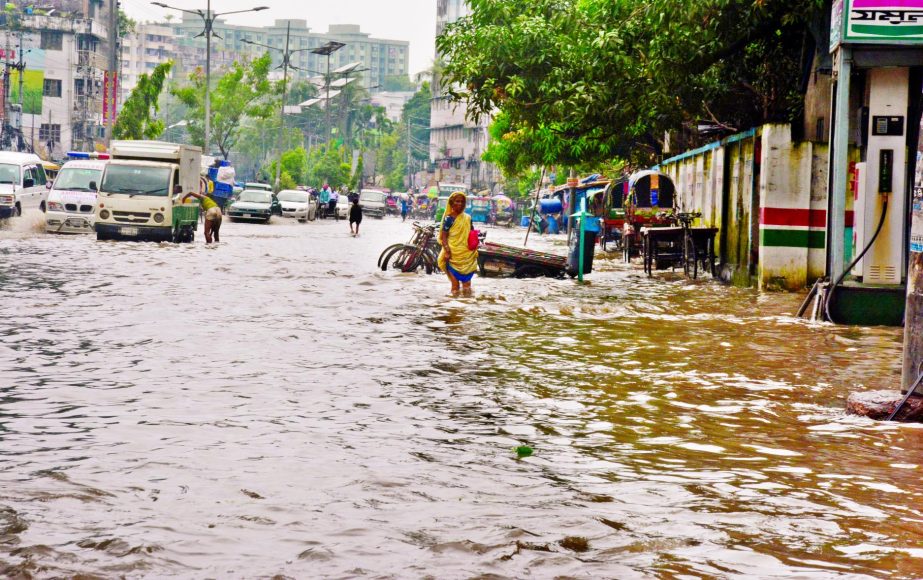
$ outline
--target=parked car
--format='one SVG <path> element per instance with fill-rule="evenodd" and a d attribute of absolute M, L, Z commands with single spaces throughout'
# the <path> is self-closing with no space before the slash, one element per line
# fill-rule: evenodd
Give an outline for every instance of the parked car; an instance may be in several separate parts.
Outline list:
<path fill-rule="evenodd" d="M 347 196 L 344 194 L 340 194 L 337 203 L 336 207 L 337 215 L 339 219 L 348 219 L 349 215 L 349 209 L 350 203 Z"/>
<path fill-rule="evenodd" d="M 387 202 L 388 194 L 380 190 L 368 189 L 362 189 L 359 196 L 359 200 L 362 206 L 363 214 L 378 218 L 383 218 L 388 210 Z"/>
<path fill-rule="evenodd" d="M 272 191 L 272 185 L 255 182 L 246 182 L 243 190 L 253 190 Z"/>
<path fill-rule="evenodd" d="M 94 233 L 93 225 L 97 201 L 97 193 L 106 162 L 98 160 L 72 160 L 64 164 L 48 193 L 45 219 L 46 231 L 53 233 Z"/>
<path fill-rule="evenodd" d="M 0 152 L 0 218 L 5 218 L 21 215 L 24 209 L 31 208 L 46 209 L 46 202 L 48 193 L 47 184 L 47 178 L 42 161 L 37 155 L 29 153 L 5 152 Z"/>
<path fill-rule="evenodd" d="M 283 217 L 291 217 L 303 222 L 316 219 L 317 203 L 306 191 L 296 190 L 283 190 L 278 193 L 277 197 L 281 205 Z"/>
<path fill-rule="evenodd" d="M 229 207 L 228 214 L 232 221 L 237 220 L 260 221 L 268 223 L 273 215 L 282 215 L 281 205 L 276 197 L 270 191 L 245 189 Z"/>

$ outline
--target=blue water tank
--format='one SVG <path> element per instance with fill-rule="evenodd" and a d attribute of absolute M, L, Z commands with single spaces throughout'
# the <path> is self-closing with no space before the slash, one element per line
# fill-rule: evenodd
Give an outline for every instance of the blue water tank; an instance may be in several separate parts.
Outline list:
<path fill-rule="evenodd" d="M 554 198 L 544 199 L 540 200 L 540 204 L 539 209 L 542 214 L 547 214 L 560 213 L 563 209 L 562 203 L 560 199 Z"/>

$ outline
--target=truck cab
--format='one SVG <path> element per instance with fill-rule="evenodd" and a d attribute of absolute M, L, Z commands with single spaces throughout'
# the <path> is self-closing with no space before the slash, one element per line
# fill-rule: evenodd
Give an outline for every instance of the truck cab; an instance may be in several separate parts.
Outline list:
<path fill-rule="evenodd" d="M 154 141 L 114 141 L 110 147 L 111 159 L 104 170 L 100 184 L 94 226 L 98 240 L 123 239 L 145 241 L 172 241 L 177 243 L 193 241 L 198 218 L 198 200 L 186 197 L 188 193 L 200 191 L 201 149 L 193 146 Z"/>

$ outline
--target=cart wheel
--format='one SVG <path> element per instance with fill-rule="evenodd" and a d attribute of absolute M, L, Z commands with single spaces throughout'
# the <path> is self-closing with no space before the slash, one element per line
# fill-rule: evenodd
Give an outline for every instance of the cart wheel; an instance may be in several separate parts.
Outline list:
<path fill-rule="evenodd" d="M 543 267 L 534 265 L 524 265 L 517 268 L 512 277 L 519 278 L 536 278 L 545 276 L 545 270 Z"/>
<path fill-rule="evenodd" d="M 685 276 L 689 278 L 696 279 L 697 277 L 698 265 L 698 259 L 694 240 L 691 235 L 686 235 L 684 241 L 684 256 L 683 254 L 684 270 Z"/>

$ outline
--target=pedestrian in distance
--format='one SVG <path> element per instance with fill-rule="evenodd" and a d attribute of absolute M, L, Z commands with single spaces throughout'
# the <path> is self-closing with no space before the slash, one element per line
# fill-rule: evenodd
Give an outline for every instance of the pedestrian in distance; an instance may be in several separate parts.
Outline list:
<path fill-rule="evenodd" d="M 319 204 L 320 216 L 322 220 L 326 218 L 330 197 L 331 190 L 330 189 L 329 184 L 325 183 L 322 188 L 318 196 Z"/>
<path fill-rule="evenodd" d="M 333 215 L 333 216 L 337 222 L 339 218 L 337 209 L 337 205 L 339 197 L 339 193 L 334 189 L 330 193 L 328 205 L 328 212 Z"/>
<path fill-rule="evenodd" d="M 469 236 L 472 230 L 472 224 L 471 217 L 465 211 L 467 200 L 466 195 L 462 192 L 455 192 L 449 198 L 447 207 L 440 230 L 440 240 L 442 247 L 438 260 L 440 268 L 445 272 L 450 281 L 452 296 L 458 296 L 460 292 L 466 296 L 472 295 L 471 281 L 478 266 L 478 254 L 477 249 L 469 249 Z"/>
<path fill-rule="evenodd" d="M 405 221 L 408 213 L 408 202 L 407 197 L 401 197 L 400 201 L 402 222 Z"/>
<path fill-rule="evenodd" d="M 208 196 L 200 193 L 190 192 L 185 197 L 194 197 L 198 199 L 202 210 L 204 214 L 204 233 L 207 245 L 213 242 L 220 242 L 220 229 L 222 222 L 222 214 L 220 206 L 212 199 Z"/>
<path fill-rule="evenodd" d="M 355 203 L 354 201 L 350 206 L 349 219 L 350 229 L 353 237 L 357 237 L 359 234 L 359 227 L 362 221 L 363 217 L 362 207 L 357 196 Z"/>

